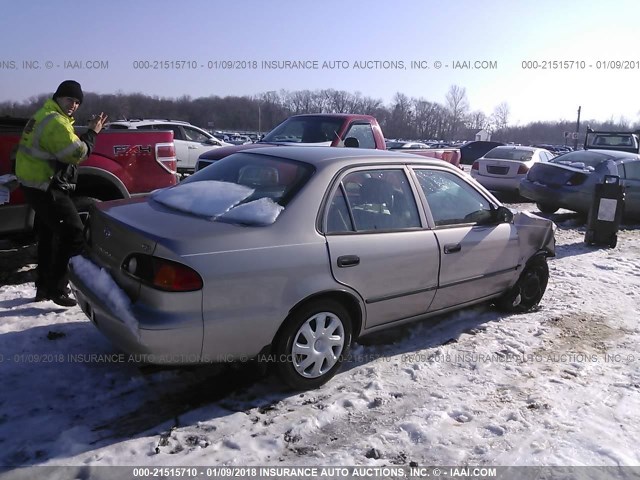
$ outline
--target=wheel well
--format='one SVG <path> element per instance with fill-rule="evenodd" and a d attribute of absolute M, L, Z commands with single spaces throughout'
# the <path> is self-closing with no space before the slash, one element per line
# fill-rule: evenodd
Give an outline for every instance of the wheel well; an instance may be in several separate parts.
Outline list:
<path fill-rule="evenodd" d="M 283 327 L 294 312 L 310 302 L 329 300 L 333 300 L 338 302 L 346 308 L 351 318 L 352 324 L 352 332 L 353 340 L 357 339 L 361 329 L 363 317 L 361 309 L 356 299 L 350 294 L 346 292 L 335 291 L 329 292 L 321 292 L 306 298 L 294 306 L 290 311 L 288 316 L 282 323 L 272 341 L 270 348 L 272 348 L 276 338 L 280 335 Z"/>
<path fill-rule="evenodd" d="M 544 248 L 538 251 L 527 260 L 526 265 L 534 261 L 539 257 L 544 257 L 546 260 L 546 258 L 555 256 L 555 254 L 548 249 Z"/>
<path fill-rule="evenodd" d="M 82 196 L 99 199 L 100 200 L 112 200 L 124 198 L 124 197 L 117 187 L 106 179 L 92 175 L 83 175 L 79 177 L 77 188 L 74 193 L 74 196 Z"/>

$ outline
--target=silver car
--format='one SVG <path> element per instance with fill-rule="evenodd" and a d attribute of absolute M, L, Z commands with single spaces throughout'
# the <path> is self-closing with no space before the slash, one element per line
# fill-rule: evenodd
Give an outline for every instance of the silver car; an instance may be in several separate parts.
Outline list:
<path fill-rule="evenodd" d="M 75 257 L 71 263 L 72 288 L 84 313 L 117 347 L 150 363 L 200 363 L 255 359 L 269 362 L 287 385 L 297 389 L 315 388 L 334 376 L 353 343 L 360 335 L 490 300 L 509 311 L 527 311 L 539 304 L 548 282 L 547 256 L 554 256 L 554 223 L 529 213 L 513 213 L 458 169 L 440 161 L 394 152 L 324 147 L 268 147 L 234 154 L 194 174 L 174 188 L 161 190 L 146 198 L 101 203 L 91 217 L 86 232 L 89 247 L 87 257 Z"/>
<path fill-rule="evenodd" d="M 523 146 L 504 145 L 495 147 L 473 163 L 470 173 L 478 182 L 491 191 L 518 193 L 521 180 L 525 178 L 528 172 L 534 164 L 541 162 L 547 162 L 556 156 L 545 149 Z"/>

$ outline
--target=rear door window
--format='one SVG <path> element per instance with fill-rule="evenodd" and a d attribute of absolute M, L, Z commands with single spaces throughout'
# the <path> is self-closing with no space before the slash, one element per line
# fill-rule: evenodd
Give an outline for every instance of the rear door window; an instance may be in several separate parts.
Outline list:
<path fill-rule="evenodd" d="M 327 233 L 334 233 L 358 231 L 368 232 L 375 231 L 392 231 L 422 227 L 415 199 L 404 170 L 400 169 L 380 169 L 378 170 L 360 170 L 346 175 L 330 201 L 327 222 Z"/>

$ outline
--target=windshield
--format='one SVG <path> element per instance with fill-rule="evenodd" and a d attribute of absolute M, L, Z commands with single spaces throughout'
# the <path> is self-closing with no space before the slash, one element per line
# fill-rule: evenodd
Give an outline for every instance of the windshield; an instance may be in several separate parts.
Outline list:
<path fill-rule="evenodd" d="M 501 159 L 523 161 L 528 161 L 532 159 L 533 151 L 529 150 L 509 148 L 503 148 L 497 147 L 485 154 L 485 158 Z"/>
<path fill-rule="evenodd" d="M 304 143 L 315 143 L 332 142 L 338 135 L 339 130 L 343 123 L 343 118 L 324 116 L 300 116 L 298 117 L 290 117 L 266 135 L 261 142 L 281 142 Z"/>

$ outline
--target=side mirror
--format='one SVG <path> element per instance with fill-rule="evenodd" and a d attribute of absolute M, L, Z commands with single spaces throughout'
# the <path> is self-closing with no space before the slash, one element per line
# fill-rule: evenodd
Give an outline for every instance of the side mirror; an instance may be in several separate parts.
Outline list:
<path fill-rule="evenodd" d="M 344 141 L 344 147 L 351 148 L 359 148 L 359 142 L 357 138 L 353 137 L 347 137 Z"/>
<path fill-rule="evenodd" d="M 496 224 L 507 223 L 511 223 L 513 220 L 513 212 L 505 206 L 500 206 L 496 209 L 492 209 L 492 218 Z"/>

